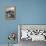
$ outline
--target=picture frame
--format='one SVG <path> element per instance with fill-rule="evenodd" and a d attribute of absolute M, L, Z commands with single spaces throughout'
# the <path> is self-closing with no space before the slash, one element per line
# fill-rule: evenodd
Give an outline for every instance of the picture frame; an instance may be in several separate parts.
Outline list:
<path fill-rule="evenodd" d="M 7 20 L 11 20 L 16 19 L 16 6 L 8 6 L 5 10 L 5 16 Z"/>

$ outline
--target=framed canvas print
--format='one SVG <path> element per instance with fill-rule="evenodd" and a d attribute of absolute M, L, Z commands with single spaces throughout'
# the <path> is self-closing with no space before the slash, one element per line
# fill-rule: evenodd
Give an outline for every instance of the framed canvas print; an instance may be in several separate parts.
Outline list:
<path fill-rule="evenodd" d="M 16 19 L 16 6 L 9 6 L 5 9 L 5 13 L 6 19 L 11 19 L 9 20 L 13 19 Z"/>
<path fill-rule="evenodd" d="M 31 46 L 31 44 L 35 42 L 35 43 L 38 42 L 36 43 L 41 42 L 46 42 L 46 25 L 40 25 L 34 24 L 36 25 L 30 24 L 19 24 L 18 27 L 18 40 L 20 44 L 20 46 L 25 46 L 23 45 L 27 46 L 25 45 Z"/>
<path fill-rule="evenodd" d="M 25 40 L 38 41 L 46 41 L 46 25 L 25 25 L 27 24 L 23 25 L 24 24 L 20 25 L 22 24 L 19 25 L 20 30 L 17 30 L 21 32 L 20 33 L 20 40 L 26 39 Z M 18 32 L 18 33 L 19 33 L 19 32 Z"/>

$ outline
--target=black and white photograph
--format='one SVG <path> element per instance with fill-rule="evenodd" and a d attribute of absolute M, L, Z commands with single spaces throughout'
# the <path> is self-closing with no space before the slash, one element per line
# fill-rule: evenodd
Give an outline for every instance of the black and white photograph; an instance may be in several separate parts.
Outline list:
<path fill-rule="evenodd" d="M 39 46 L 41 42 L 41 44 L 46 43 L 46 25 L 37 25 L 25 24 L 21 24 L 19 25 L 18 26 L 18 30 L 19 36 L 18 34 L 20 46 L 29 46 L 33 45 L 34 46 L 34 44 L 38 45 L 39 43 Z"/>
<path fill-rule="evenodd" d="M 12 19 L 16 18 L 16 6 L 9 6 L 8 8 L 7 6 L 5 13 L 6 19 Z"/>

